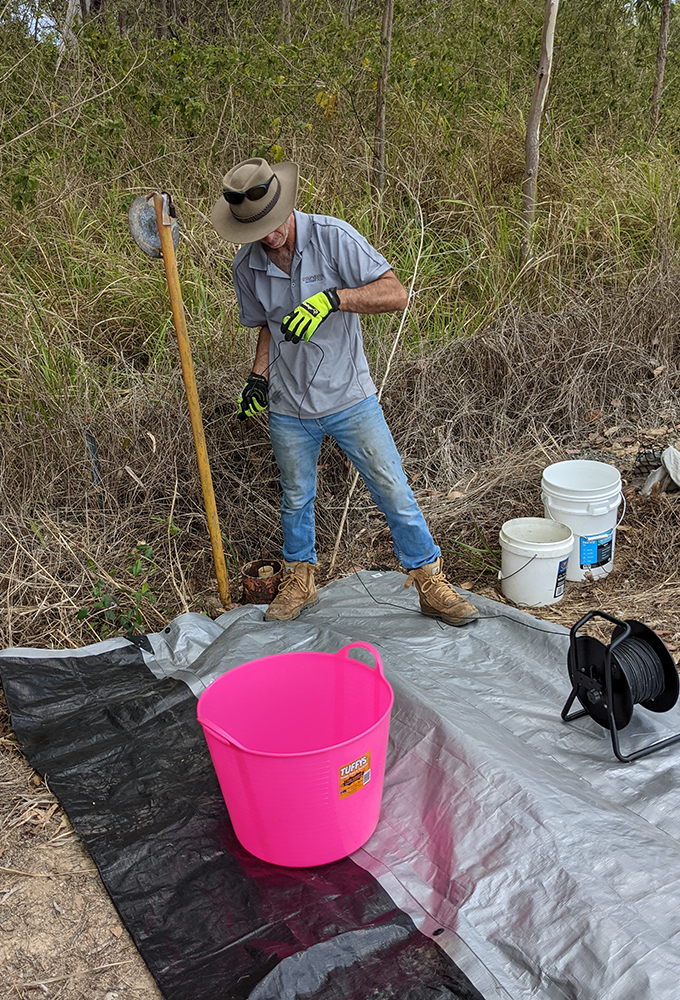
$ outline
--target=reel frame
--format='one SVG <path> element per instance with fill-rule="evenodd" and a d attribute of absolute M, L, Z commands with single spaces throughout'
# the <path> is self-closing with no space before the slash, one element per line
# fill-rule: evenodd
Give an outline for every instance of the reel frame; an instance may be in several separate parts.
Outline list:
<path fill-rule="evenodd" d="M 568 667 L 572 688 L 561 713 L 562 721 L 569 722 L 588 715 L 605 728 L 609 728 L 614 755 L 620 762 L 629 763 L 680 741 L 680 733 L 651 743 L 628 754 L 621 752 L 619 733 L 630 721 L 634 706 L 628 685 L 618 665 L 612 666 L 612 653 L 622 641 L 632 635 L 644 640 L 655 652 L 662 664 L 664 673 L 664 689 L 656 698 L 639 703 L 650 711 L 663 712 L 675 706 L 680 690 L 680 682 L 673 658 L 661 639 L 648 627 L 634 620 L 622 621 L 602 611 L 595 610 L 586 614 L 571 628 Z M 609 647 L 589 636 L 577 636 L 578 631 L 594 617 L 603 618 L 616 626 Z M 568 714 L 577 697 L 583 708 Z M 612 672 L 616 671 L 616 683 Z M 590 662 L 581 662 L 587 657 Z M 590 708 L 584 706 L 588 701 Z"/>

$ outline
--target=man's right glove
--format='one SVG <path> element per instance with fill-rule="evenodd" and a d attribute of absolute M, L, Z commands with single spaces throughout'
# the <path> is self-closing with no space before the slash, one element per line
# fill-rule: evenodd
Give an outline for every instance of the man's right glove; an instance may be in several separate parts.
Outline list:
<path fill-rule="evenodd" d="M 267 409 L 268 403 L 268 380 L 264 376 L 251 372 L 237 401 L 237 416 L 239 420 L 243 420 Z"/>

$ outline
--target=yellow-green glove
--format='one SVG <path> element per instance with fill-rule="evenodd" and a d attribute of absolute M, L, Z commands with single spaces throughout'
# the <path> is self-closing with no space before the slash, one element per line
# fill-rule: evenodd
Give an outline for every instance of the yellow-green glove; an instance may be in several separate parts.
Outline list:
<path fill-rule="evenodd" d="M 239 420 L 243 420 L 267 409 L 268 403 L 268 381 L 264 376 L 251 372 L 237 401 L 237 416 Z"/>
<path fill-rule="evenodd" d="M 297 306 L 292 313 L 283 318 L 281 329 L 287 342 L 297 343 L 302 339 L 308 341 L 330 313 L 338 311 L 340 303 L 336 288 L 329 288 L 310 297 Z"/>

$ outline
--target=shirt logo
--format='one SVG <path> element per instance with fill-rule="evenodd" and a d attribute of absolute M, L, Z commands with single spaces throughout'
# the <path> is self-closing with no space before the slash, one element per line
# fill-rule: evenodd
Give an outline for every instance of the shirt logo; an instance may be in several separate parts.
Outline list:
<path fill-rule="evenodd" d="M 302 283 L 308 283 L 319 282 L 324 280 L 323 274 L 313 274 L 313 275 L 302 277 Z"/>

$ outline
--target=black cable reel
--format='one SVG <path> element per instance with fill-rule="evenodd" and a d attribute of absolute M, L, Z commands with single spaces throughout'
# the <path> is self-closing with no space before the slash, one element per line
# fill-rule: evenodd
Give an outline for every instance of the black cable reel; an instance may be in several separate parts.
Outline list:
<path fill-rule="evenodd" d="M 618 733 L 630 723 L 636 703 L 653 712 L 667 712 L 676 705 L 680 691 L 680 681 L 674 660 L 661 638 L 645 625 L 634 620 L 621 621 L 601 611 L 590 611 L 571 628 L 568 667 L 572 689 L 560 716 L 566 722 L 588 715 L 601 726 L 610 730 L 614 754 L 621 762 L 630 762 L 680 741 L 680 734 L 654 742 L 627 755 L 621 752 Z M 600 617 L 615 625 L 608 646 L 592 636 L 578 634 L 579 630 L 594 617 Z M 576 698 L 583 709 L 568 714 Z"/>

